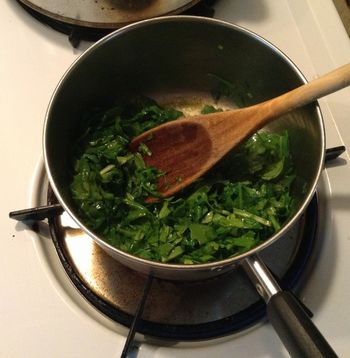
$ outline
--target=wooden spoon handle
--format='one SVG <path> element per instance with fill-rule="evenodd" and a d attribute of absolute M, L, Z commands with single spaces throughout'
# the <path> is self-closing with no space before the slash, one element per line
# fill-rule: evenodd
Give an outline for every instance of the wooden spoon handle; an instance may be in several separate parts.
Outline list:
<path fill-rule="evenodd" d="M 322 76 L 289 92 L 284 94 L 264 103 L 263 106 L 268 108 L 268 118 L 274 118 L 296 108 L 300 107 L 324 96 L 332 93 L 349 85 L 350 83 L 350 64 L 347 64 Z"/>

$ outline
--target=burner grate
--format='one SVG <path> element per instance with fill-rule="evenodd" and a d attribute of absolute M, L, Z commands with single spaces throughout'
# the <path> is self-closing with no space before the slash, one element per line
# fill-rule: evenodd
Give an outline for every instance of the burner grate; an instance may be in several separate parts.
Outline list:
<path fill-rule="evenodd" d="M 81 41 L 86 40 L 84 41 L 95 42 L 118 28 L 118 24 L 114 24 L 109 27 L 99 27 L 98 25 L 91 27 L 68 23 L 62 20 L 56 19 L 36 10 L 23 2 L 23 0 L 17 0 L 18 3 L 32 16 L 39 21 L 47 25 L 55 30 L 67 35 L 70 43 L 74 48 L 78 47 Z M 188 9 L 182 12 L 182 14 L 189 15 L 194 15 L 208 17 L 214 17 L 214 10 L 213 6 L 216 0 L 202 0 Z"/>
<path fill-rule="evenodd" d="M 147 336 L 168 340 L 183 341 L 189 341 L 211 339 L 236 333 L 248 328 L 262 320 L 265 316 L 265 303 L 257 294 L 240 268 L 233 271 L 203 282 L 185 283 L 176 283 L 154 278 L 148 294 L 145 298 L 146 302 L 144 313 L 137 323 L 137 331 Z M 117 291 L 123 293 L 123 287 L 127 285 L 133 286 L 134 290 L 128 293 L 132 296 L 123 299 L 128 302 L 135 300 L 135 305 L 125 306 L 111 301 L 103 290 L 99 292 L 89 278 L 84 277 L 74 261 L 74 252 L 69 251 L 69 244 L 62 230 L 61 218 L 57 216 L 49 220 L 52 238 L 59 257 L 68 275 L 75 286 L 91 304 L 101 312 L 122 325 L 129 327 L 133 324 L 134 316 L 143 294 L 143 289 L 147 285 L 148 279 L 122 266 L 96 247 L 92 255 L 97 256 L 102 255 L 102 262 L 107 262 L 106 267 L 112 262 L 113 270 L 103 267 L 104 273 L 117 272 L 116 280 L 110 279 L 111 284 L 117 287 Z M 265 250 L 261 255 L 266 263 L 277 276 L 283 289 L 296 291 L 301 285 L 311 264 L 311 259 L 316 240 L 318 208 L 316 195 L 311 202 L 299 224 L 297 241 L 294 234 L 289 237 L 283 238 Z M 199 292 L 200 299 L 208 304 L 198 308 L 200 312 L 177 312 L 179 317 L 172 320 L 166 313 L 152 312 L 153 307 L 169 307 L 168 297 L 172 297 L 176 307 L 176 295 L 182 296 L 181 305 L 184 311 L 190 311 L 196 308 L 187 300 L 196 301 L 195 292 Z M 234 303 L 234 297 L 240 290 L 248 294 L 245 306 L 241 307 Z M 232 301 L 232 306 L 226 312 L 216 313 L 217 317 L 211 315 L 210 310 L 214 307 L 219 307 L 220 303 L 226 306 Z M 168 296 L 162 297 L 160 291 L 168 291 Z M 225 291 L 220 293 L 220 287 L 227 287 Z M 277 255 L 282 263 L 275 263 Z M 233 281 L 238 281 L 238 286 L 232 285 Z M 287 263 L 287 267 L 283 267 L 283 262 Z M 208 319 L 203 318 L 207 315 Z"/>

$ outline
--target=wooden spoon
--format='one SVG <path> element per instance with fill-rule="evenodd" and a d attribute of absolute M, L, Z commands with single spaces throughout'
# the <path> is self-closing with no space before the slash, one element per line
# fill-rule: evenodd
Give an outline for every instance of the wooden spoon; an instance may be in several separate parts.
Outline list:
<path fill-rule="evenodd" d="M 256 105 L 241 109 L 231 110 L 204 115 L 199 115 L 176 120 L 163 124 L 145 132 L 133 139 L 130 145 L 132 150 L 137 150 L 140 144 L 144 143 L 150 150 L 152 154 L 143 158 L 148 166 L 156 167 L 166 174 L 159 179 L 158 186 L 159 193 L 165 197 L 172 195 L 190 184 L 201 176 L 207 171 L 232 149 L 237 146 L 265 125 L 279 116 L 347 86 L 350 84 L 350 64 L 347 64 L 311 82 L 275 98 Z"/>

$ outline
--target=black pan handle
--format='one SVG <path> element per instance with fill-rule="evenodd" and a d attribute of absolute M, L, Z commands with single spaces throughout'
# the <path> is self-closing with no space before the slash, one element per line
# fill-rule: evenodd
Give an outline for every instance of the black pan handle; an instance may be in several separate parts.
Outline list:
<path fill-rule="evenodd" d="M 287 350 L 292 357 L 314 357 L 312 358 L 323 357 L 331 358 L 337 356 L 332 348 L 314 324 L 302 306 L 297 299 L 291 292 L 285 291 L 280 291 L 271 297 L 267 304 L 267 316 Z"/>
<path fill-rule="evenodd" d="M 311 320 L 310 313 L 298 300 L 290 291 L 283 291 L 270 271 L 257 254 L 246 257 L 241 263 L 243 268 L 258 292 L 262 296 L 266 303 L 267 307 L 267 316 L 282 342 L 292 357 L 315 358 L 332 358 L 337 356 L 334 351 Z"/>

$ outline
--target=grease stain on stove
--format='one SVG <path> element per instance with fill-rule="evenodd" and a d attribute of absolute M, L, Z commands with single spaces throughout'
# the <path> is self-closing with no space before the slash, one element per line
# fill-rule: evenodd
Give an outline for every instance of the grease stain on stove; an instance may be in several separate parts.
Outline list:
<path fill-rule="evenodd" d="M 111 3 L 112 6 L 118 7 L 122 9 L 132 10 L 138 10 L 143 9 L 149 6 L 153 3 L 157 1 L 158 0 L 106 0 L 106 3 Z"/>
<path fill-rule="evenodd" d="M 107 11 L 119 11 L 122 13 L 121 14 L 129 12 L 139 12 L 141 13 L 147 9 L 147 11 L 149 11 L 148 7 L 149 8 L 154 5 L 154 3 L 158 2 L 160 1 L 152 0 L 137 0 L 132 1 L 124 0 L 103 0 L 105 1 L 94 0 L 94 2 L 99 8 L 102 11 L 106 10 Z"/>

